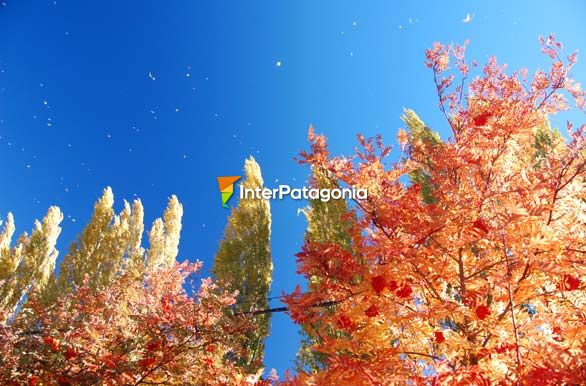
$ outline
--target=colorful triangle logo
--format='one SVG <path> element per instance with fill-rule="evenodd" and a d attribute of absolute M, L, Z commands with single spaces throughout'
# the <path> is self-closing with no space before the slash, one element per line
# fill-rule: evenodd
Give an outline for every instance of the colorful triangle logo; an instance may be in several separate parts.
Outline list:
<path fill-rule="evenodd" d="M 222 205 L 224 208 L 228 208 L 227 202 L 233 194 L 234 190 L 234 183 L 240 179 L 240 176 L 225 176 L 221 177 L 217 177 L 218 184 L 221 195 L 222 201 Z"/>

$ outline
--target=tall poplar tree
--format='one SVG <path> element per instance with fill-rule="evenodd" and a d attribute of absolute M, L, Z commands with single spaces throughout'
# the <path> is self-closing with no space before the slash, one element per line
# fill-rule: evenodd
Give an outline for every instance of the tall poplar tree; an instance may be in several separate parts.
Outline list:
<path fill-rule="evenodd" d="M 349 253 L 354 253 L 353 241 L 351 235 L 351 229 L 355 223 L 355 217 L 349 210 L 348 204 L 345 199 L 332 199 L 326 202 L 319 199 L 309 201 L 309 206 L 301 211 L 307 219 L 307 227 L 305 235 L 305 243 L 325 244 L 338 247 Z M 301 333 L 302 339 L 295 363 L 297 370 L 309 372 L 314 372 L 325 368 L 327 361 L 327 355 L 314 350 L 312 348 L 318 338 L 312 335 L 313 325 L 302 325 Z M 317 168 L 312 168 L 311 185 L 319 189 L 333 189 L 338 187 L 338 183 L 330 173 Z M 322 280 L 317 274 L 310 278 L 308 285 L 309 292 Z M 336 334 L 336 330 L 332 330 L 330 334 Z"/>
<path fill-rule="evenodd" d="M 155 220 L 149 235 L 149 250 L 141 247 L 144 228 L 143 218 L 144 214 L 141 200 L 135 200 L 132 205 L 125 201 L 123 210 L 117 216 L 113 208 L 114 200 L 113 192 L 109 187 L 104 190 L 102 197 L 94 204 L 94 211 L 89 222 L 60 263 L 60 274 L 56 276 L 55 267 L 58 254 L 56 247 L 57 239 L 61 231 L 60 224 L 64 216 L 58 207 L 51 207 L 42 221 L 35 221 L 35 227 L 30 235 L 25 233 L 19 237 L 14 246 L 10 245 L 15 228 L 13 215 L 9 213 L 0 234 L 0 320 L 7 318 L 26 300 L 28 295 L 36 292 L 45 304 L 51 304 L 59 297 L 84 284 L 96 289 L 106 286 L 125 271 L 131 271 L 137 278 L 159 266 L 169 267 L 174 264 L 177 255 L 181 227 L 182 207 L 175 195 L 170 198 L 163 217 Z"/>
<path fill-rule="evenodd" d="M 221 242 L 214 261 L 213 272 L 222 288 L 231 291 L 238 291 L 235 312 L 247 312 L 253 310 L 259 310 L 268 308 L 268 298 L 272 276 L 273 265 L 270 248 L 270 235 L 271 217 L 269 200 L 252 198 L 242 198 L 237 207 L 233 209 L 224 232 L 224 238 Z M 253 372 L 257 371 L 262 365 L 264 350 L 264 341 L 269 332 L 270 314 L 260 314 L 255 316 L 257 327 L 240 337 L 236 337 L 236 347 L 240 348 L 239 353 L 235 353 L 237 362 Z M 251 189 L 263 188 L 263 181 L 260 167 L 252 156 L 245 161 L 244 167 L 245 177 L 241 186 Z"/>
<path fill-rule="evenodd" d="M 183 209 L 176 196 L 171 196 L 163 216 L 155 220 L 149 233 L 149 249 L 142 247 L 142 239 L 144 231 L 144 211 L 141 201 L 137 199 L 131 204 L 124 200 L 122 211 L 117 215 L 113 209 L 114 195 L 109 187 L 104 190 L 102 197 L 95 204 L 91 219 L 61 261 L 59 277 L 53 272 L 49 273 L 48 283 L 42 294 L 43 301 L 47 304 L 54 302 L 58 297 L 85 283 L 93 289 L 97 289 L 106 286 L 122 273 L 128 271 L 133 273 L 137 279 L 158 266 L 169 267 L 174 264 L 178 251 Z"/>
<path fill-rule="evenodd" d="M 420 167 L 408 174 L 412 183 L 421 187 L 420 191 L 423 201 L 427 204 L 432 204 L 437 201 L 433 195 L 434 186 L 432 182 L 432 175 L 434 167 L 431 162 L 431 156 L 442 144 L 439 134 L 428 127 L 424 123 L 414 111 L 406 108 L 401 118 L 406 124 L 409 130 L 409 136 L 408 141 L 409 145 L 408 154 L 409 158 L 419 163 Z"/>
<path fill-rule="evenodd" d="M 11 247 L 12 237 L 15 231 L 15 227 L 13 215 L 9 213 L 3 228 L 0 232 L 0 321 L 11 316 L 19 305 L 25 300 L 26 296 L 44 289 L 54 269 L 58 252 L 56 248 L 57 239 L 61 231 L 60 224 L 64 216 L 59 208 L 52 206 L 42 221 L 35 221 L 35 225 L 31 234 L 24 233 L 19 237 L 14 246 Z"/>

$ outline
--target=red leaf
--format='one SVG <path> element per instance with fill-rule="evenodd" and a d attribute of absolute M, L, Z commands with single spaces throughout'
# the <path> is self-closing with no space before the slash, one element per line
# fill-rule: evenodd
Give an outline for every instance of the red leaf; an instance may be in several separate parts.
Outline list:
<path fill-rule="evenodd" d="M 466 305 L 471 308 L 477 307 L 476 306 L 481 298 L 482 298 L 481 294 L 477 291 L 469 290 L 467 290 L 465 295 L 462 301 Z"/>
<path fill-rule="evenodd" d="M 72 359 L 78 356 L 76 352 L 73 348 L 69 347 L 68 347 L 65 352 L 64 355 L 67 361 L 68 360 Z"/>
<path fill-rule="evenodd" d="M 376 305 L 370 305 L 365 311 L 365 315 L 366 315 L 369 317 L 375 317 L 379 314 L 378 307 L 377 309 Z"/>
<path fill-rule="evenodd" d="M 104 363 L 107 368 L 113 369 L 117 367 L 117 364 L 120 359 L 120 356 L 111 354 L 106 354 L 106 355 L 100 358 L 99 360 L 103 363 Z"/>
<path fill-rule="evenodd" d="M 489 228 L 488 227 L 481 219 L 478 219 L 471 225 L 475 228 L 481 231 L 486 234 L 487 233 L 489 232 Z"/>
<path fill-rule="evenodd" d="M 337 322 L 338 326 L 343 329 L 350 329 L 354 327 L 354 323 L 352 321 L 349 317 L 345 315 L 340 315 L 342 316 L 338 317 Z"/>
<path fill-rule="evenodd" d="M 373 276 L 371 280 L 371 284 L 373 288 L 376 292 L 377 294 L 381 294 L 385 288 L 386 286 L 386 281 L 384 277 L 382 276 Z"/>
<path fill-rule="evenodd" d="M 167 313 L 171 311 L 172 307 L 172 301 L 171 296 L 165 296 L 165 297 L 161 299 L 161 306 L 163 310 L 163 311 Z"/>
<path fill-rule="evenodd" d="M 58 343 L 56 340 L 49 336 L 47 336 L 43 338 L 44 343 L 50 347 L 50 348 L 53 352 L 57 352 L 59 347 Z"/>
<path fill-rule="evenodd" d="M 513 343 L 509 344 L 504 344 L 499 346 L 495 348 L 495 352 L 499 354 L 506 353 L 504 352 L 515 350 L 517 346 Z"/>
<path fill-rule="evenodd" d="M 149 341 L 146 346 L 147 350 L 150 351 L 156 351 L 160 349 L 162 345 L 160 340 L 152 340 L 154 341 Z"/>
<path fill-rule="evenodd" d="M 562 290 L 571 291 L 579 289 L 580 285 L 580 279 L 576 277 L 569 275 L 565 275 L 564 278 L 562 285 Z"/>
<path fill-rule="evenodd" d="M 63 386 L 71 386 L 72 384 L 68 377 L 63 376 L 59 376 L 57 379 L 58 385 Z"/>
<path fill-rule="evenodd" d="M 147 357 L 149 358 L 145 358 L 139 361 L 139 365 L 144 369 L 147 369 L 151 367 L 156 361 L 156 359 L 151 357 Z"/>
<path fill-rule="evenodd" d="M 434 336 L 435 340 L 437 343 L 441 343 L 445 342 L 445 337 L 442 331 L 436 331 L 438 332 L 434 332 Z"/>
<path fill-rule="evenodd" d="M 403 286 L 396 291 L 396 295 L 400 298 L 408 298 L 412 293 L 412 289 L 409 285 L 405 284 Z"/>
<path fill-rule="evenodd" d="M 491 115 L 487 112 L 485 112 L 481 114 L 475 117 L 474 116 L 473 123 L 476 126 L 484 126 L 487 124 L 489 116 Z"/>
<path fill-rule="evenodd" d="M 477 307 L 476 306 L 475 313 L 478 318 L 478 319 L 483 320 L 487 318 L 490 313 L 490 310 L 488 306 L 484 305 L 481 305 Z"/>

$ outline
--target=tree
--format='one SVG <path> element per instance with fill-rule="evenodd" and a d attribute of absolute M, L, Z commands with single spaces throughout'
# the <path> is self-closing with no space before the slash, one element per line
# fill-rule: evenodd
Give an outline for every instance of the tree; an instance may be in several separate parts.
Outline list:
<path fill-rule="evenodd" d="M 237 302 L 234 308 L 235 313 L 247 312 L 268 308 L 268 298 L 272 276 L 273 267 L 270 249 L 270 232 L 271 218 L 269 200 L 244 197 L 230 215 L 219 249 L 216 255 L 212 271 L 221 287 L 232 292 L 237 292 Z M 264 352 L 264 341 L 269 332 L 270 314 L 265 313 L 256 315 L 255 329 L 249 331 L 242 336 L 235 337 L 235 347 L 240 347 L 237 353 L 238 362 L 253 373 L 261 369 Z M 263 181 L 260 168 L 255 159 L 251 157 L 245 161 L 244 169 L 245 177 L 241 187 L 248 189 L 263 188 Z"/>
<path fill-rule="evenodd" d="M 57 252 L 54 248 L 62 215 L 58 208 L 52 206 L 42 223 L 37 221 L 32 236 L 23 235 L 11 250 L 10 240 L 14 230 L 14 220 L 10 214 L 0 235 L 0 248 L 2 260 L 2 318 L 0 322 L 0 383 L 4 385 L 108 385 L 187 384 L 191 385 L 270 384 L 271 380 L 260 380 L 262 370 L 250 374 L 229 356 L 239 348 L 233 346 L 234 338 L 255 330 L 255 321 L 249 315 L 234 315 L 232 308 L 236 301 L 232 293 L 219 288 L 209 277 L 195 283 L 202 263 L 178 263 L 174 260 L 177 255 L 182 207 L 175 196 L 171 197 L 163 218 L 155 221 L 149 234 L 150 244 L 148 250 L 141 246 L 143 231 L 143 210 L 139 199 L 130 206 L 127 202 L 119 216 L 113 212 L 113 193 L 108 187 L 95 205 L 91 220 L 63 260 L 58 278 L 52 273 Z M 17 302 L 21 308 L 14 312 Z"/>
<path fill-rule="evenodd" d="M 0 322 L 14 315 L 17 307 L 23 303 L 27 296 L 44 290 L 54 269 L 57 256 L 56 243 L 61 230 L 59 225 L 64 217 L 58 207 L 51 207 L 42 221 L 35 221 L 35 226 L 30 236 L 25 233 L 19 237 L 15 245 L 11 249 L 11 242 L 15 227 L 13 215 L 9 213 L 3 229 L 0 233 Z"/>
<path fill-rule="evenodd" d="M 412 151 L 410 157 L 414 160 L 421 166 L 408 174 L 412 183 L 420 186 L 422 198 L 424 202 L 430 204 L 436 201 L 433 195 L 434 188 L 430 168 L 426 167 L 431 161 L 429 155 L 434 153 L 436 147 L 441 145 L 441 140 L 439 134 L 428 128 L 413 110 L 406 109 L 401 117 L 408 127 L 410 135 L 409 143 L 412 149 L 417 149 L 417 151 Z"/>
<path fill-rule="evenodd" d="M 113 208 L 114 198 L 111 188 L 105 188 L 102 197 L 94 204 L 94 211 L 88 224 L 62 260 L 60 266 L 60 274 L 58 279 L 52 269 L 48 272 L 49 282 L 42 294 L 45 304 L 50 304 L 62 295 L 85 283 L 95 289 L 106 286 L 117 276 L 124 272 L 130 271 L 139 277 L 158 265 L 168 267 L 174 264 L 177 255 L 181 227 L 182 207 L 176 196 L 171 196 L 163 217 L 155 220 L 149 235 L 149 250 L 142 247 L 144 209 L 140 200 L 135 200 L 132 205 L 125 201 L 123 211 L 117 216 Z"/>
<path fill-rule="evenodd" d="M 208 385 L 245 384 L 247 379 L 258 379 L 258 375 L 248 375 L 232 362 L 223 359 L 232 349 L 226 337 L 251 329 L 247 318 L 225 318 L 222 311 L 234 303 L 234 298 L 227 293 L 220 293 L 211 280 L 204 279 L 191 298 L 185 290 L 186 278 L 193 277 L 202 264 L 175 263 L 169 266 L 159 266 L 149 271 L 141 281 L 128 271 L 114 278 L 109 285 L 97 290 L 92 287 L 89 278 L 72 292 L 62 297 L 48 308 L 33 297 L 11 326 L 1 325 L 2 330 L 10 329 L 10 333 L 0 334 L 0 382 L 6 385 L 120 385 L 175 384 Z"/>
<path fill-rule="evenodd" d="M 306 217 L 308 223 L 305 238 L 308 242 L 317 243 L 324 243 L 335 244 L 348 251 L 353 251 L 352 241 L 349 230 L 355 224 L 354 217 L 348 208 L 347 202 L 343 199 L 332 199 L 328 201 L 323 201 L 319 199 L 309 201 L 309 207 L 301 211 Z M 325 173 L 319 169 L 313 169 L 310 183 L 311 187 L 319 189 L 333 189 L 339 187 L 337 181 L 333 180 L 331 175 Z"/>
<path fill-rule="evenodd" d="M 347 202 L 343 199 L 333 199 L 326 202 L 319 199 L 310 200 L 308 208 L 301 210 L 307 220 L 308 224 L 305 236 L 306 243 L 324 246 L 328 248 L 340 248 L 348 253 L 355 254 L 353 241 L 350 235 L 351 228 L 357 224 L 353 212 L 349 211 Z M 314 327 L 310 325 L 303 325 L 301 332 L 302 337 L 301 346 L 297 353 L 296 366 L 297 371 L 316 372 L 325 368 L 327 364 L 327 356 L 312 349 L 318 337 L 312 336 L 311 331 Z M 337 181 L 320 169 L 313 168 L 310 183 L 312 187 L 320 189 L 332 189 L 338 187 Z M 322 279 L 315 275 L 308 279 L 308 291 L 316 290 L 316 284 Z M 331 330 L 328 334 L 339 334 L 340 330 Z M 324 264 L 336 264 L 333 260 Z"/>
<path fill-rule="evenodd" d="M 298 256 L 298 270 L 308 278 L 321 277 L 314 290 L 303 293 L 300 288 L 286 298 L 293 320 L 304 325 L 319 322 L 315 349 L 328 355 L 327 368 L 317 373 L 301 373 L 289 382 L 295 384 L 383 385 L 392 384 L 583 384 L 586 380 L 585 290 L 584 286 L 586 243 L 586 125 L 575 128 L 568 122 L 568 140 L 549 129 L 548 116 L 568 108 L 565 95 L 570 94 L 579 108 L 584 108 L 584 93 L 568 74 L 576 59 L 575 53 L 561 60 L 561 46 L 552 36 L 542 40 L 543 51 L 554 60 L 549 72 L 537 71 L 529 82 L 524 71 L 507 74 L 493 57 L 484 67 L 482 73 L 466 87 L 469 68 L 464 59 L 464 47 L 436 45 L 426 53 L 428 67 L 432 69 L 441 107 L 453 137 L 443 141 L 412 112 L 404 113 L 409 132 L 399 131 L 398 140 L 406 157 L 385 168 L 391 149 L 383 145 L 381 136 L 369 140 L 359 137 L 360 148 L 354 157 L 329 157 L 324 137 L 310 133 L 311 152 L 302 152 L 302 162 L 330 173 L 336 181 L 368 190 L 368 199 L 357 201 L 359 230 L 350 233 L 367 268 L 353 263 L 343 251 L 307 242 Z M 326 312 L 320 304 L 335 304 L 335 312 Z M 331 329 L 342 329 L 345 334 L 327 335 Z M 322 261 L 340 261 L 335 268 L 325 265 Z M 366 280 L 355 282 L 352 278 L 363 273 Z M 457 71 L 449 70 L 451 60 Z M 407 183 L 401 176 L 411 176 Z"/>
<path fill-rule="evenodd" d="M 352 202 L 310 203 L 305 244 L 297 256 L 299 272 L 308 279 L 308 292 L 299 287 L 284 299 L 292 319 L 306 328 L 311 354 L 320 353 L 316 366 L 287 379 L 286 384 L 351 385 L 436 384 L 479 385 L 497 384 L 570 385 L 586 383 L 585 277 L 586 233 L 586 125 L 567 124 L 567 138 L 550 126 L 549 117 L 568 108 L 568 94 L 583 110 L 586 94 L 568 74 L 576 61 L 575 53 L 561 60 L 561 46 L 552 36 L 542 40 L 543 50 L 554 62 L 548 72 L 538 71 L 528 82 L 525 70 L 509 74 L 492 58 L 468 86 L 469 67 L 464 58 L 464 47 L 436 44 L 425 54 L 439 95 L 439 107 L 453 136 L 444 141 L 410 109 L 402 115 L 408 129 L 398 131 L 401 156 L 390 162 L 391 148 L 384 145 L 381 136 L 369 139 L 359 136 L 359 148 L 353 157 L 330 157 L 325 138 L 309 130 L 310 151 L 301 153 L 301 163 L 311 165 L 315 185 L 331 187 L 341 184 L 368 190 L 368 198 Z M 270 214 L 268 201 L 244 198 L 230 216 L 213 268 L 218 284 L 207 278 L 195 285 L 200 263 L 176 263 L 182 211 L 180 202 L 172 196 L 162 219 L 156 220 L 149 234 L 149 249 L 142 247 L 143 210 L 139 200 L 115 215 L 112 192 L 106 188 L 89 223 L 62 261 L 59 277 L 53 273 L 62 213 L 53 206 L 29 235 L 23 234 L 12 247 L 15 223 L 10 213 L 0 234 L 0 383 L 8 385 L 178 384 L 201 385 L 249 384 L 268 385 L 273 379 L 262 380 L 262 344 L 268 332 L 268 297 L 272 268 L 270 253 Z M 245 162 L 245 188 L 263 188 L 259 165 L 251 158 Z"/>

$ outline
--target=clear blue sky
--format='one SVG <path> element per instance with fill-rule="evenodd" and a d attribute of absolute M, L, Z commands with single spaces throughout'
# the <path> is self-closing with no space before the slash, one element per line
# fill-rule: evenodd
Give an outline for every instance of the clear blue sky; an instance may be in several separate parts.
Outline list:
<path fill-rule="evenodd" d="M 0 11 L 0 215 L 14 211 L 19 232 L 31 229 L 33 219 L 43 216 L 49 204 L 59 205 L 66 215 L 60 246 L 62 254 L 88 219 L 94 202 L 105 186 L 112 186 L 120 209 L 122 199 L 142 198 L 148 223 L 161 214 L 169 195 L 178 194 L 185 210 L 180 259 L 201 259 L 210 267 L 229 212 L 222 208 L 215 178 L 219 175 L 240 175 L 244 159 L 251 154 L 260 162 L 267 186 L 280 182 L 302 187 L 308 173 L 292 159 L 306 144 L 307 127 L 313 122 L 318 132 L 326 134 L 334 153 L 351 153 L 357 131 L 369 136 L 379 133 L 393 143 L 403 107 L 415 108 L 427 123 L 446 135 L 437 106 L 431 75 L 423 64 L 423 51 L 435 41 L 460 42 L 470 38 L 469 56 L 481 62 L 493 54 L 513 68 L 525 66 L 532 70 L 547 63 L 539 52 L 537 36 L 554 32 L 569 50 L 586 48 L 586 3 L 579 1 L 478 2 L 462 1 L 420 3 L 381 1 L 355 2 L 343 1 L 142 1 L 1 0 Z M 272 203 L 274 275 L 273 294 L 291 291 L 301 279 L 296 275 L 294 254 L 300 249 L 305 224 L 296 209 L 305 204 L 288 200 Z M 266 363 L 280 371 L 290 367 L 298 346 L 297 328 L 281 313 L 272 318 L 272 332 L 267 345 Z M 586 83 L 586 66 L 579 61 L 574 76 Z M 470 23 L 461 22 L 470 13 Z"/>

